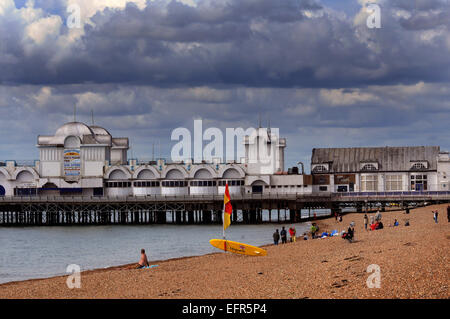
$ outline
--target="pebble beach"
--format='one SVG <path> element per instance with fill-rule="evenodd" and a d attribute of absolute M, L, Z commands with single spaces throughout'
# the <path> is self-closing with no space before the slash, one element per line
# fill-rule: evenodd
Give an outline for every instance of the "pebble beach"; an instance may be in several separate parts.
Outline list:
<path fill-rule="evenodd" d="M 298 299 L 303 298 L 387 298 L 426 299 L 430 298 L 449 299 L 450 271 L 449 263 L 450 241 L 450 224 L 447 220 L 447 204 L 410 209 L 410 214 L 400 211 L 382 213 L 383 230 L 364 231 L 363 214 L 352 213 L 344 215 L 342 223 L 335 222 L 335 217 L 318 221 L 321 231 L 346 230 L 351 221 L 355 222 L 355 241 L 350 243 L 339 236 L 329 238 L 304 240 L 300 237 L 293 243 L 265 246 L 267 257 L 251 257 L 221 252 L 200 256 L 158 261 L 152 260 L 151 251 L 147 252 L 151 264 L 159 265 L 150 269 L 135 269 L 135 264 L 81 272 L 81 288 L 69 289 L 66 284 L 67 276 L 12 282 L 0 285 L 0 298 L 185 298 L 189 299 L 220 298 L 247 298 L 251 299 L 280 298 Z M 378 265 L 380 282 L 379 288 L 369 288 L 366 280 L 373 274 L 367 270 L 370 265 Z M 432 210 L 439 210 L 439 224 L 434 223 Z M 401 224 L 397 227 L 391 227 L 395 218 Z M 410 226 L 404 226 L 406 220 L 410 221 Z M 274 230 L 282 225 L 274 225 Z"/>

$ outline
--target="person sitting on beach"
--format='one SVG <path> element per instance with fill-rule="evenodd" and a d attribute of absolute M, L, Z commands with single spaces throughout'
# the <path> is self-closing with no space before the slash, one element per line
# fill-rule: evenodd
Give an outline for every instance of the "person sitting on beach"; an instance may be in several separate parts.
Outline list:
<path fill-rule="evenodd" d="M 394 227 L 399 226 L 399 224 L 396 218 L 394 221 Z"/>
<path fill-rule="evenodd" d="M 145 249 L 141 249 L 141 255 L 140 260 L 138 264 L 137 269 L 143 268 L 144 267 L 148 267 L 149 265 L 146 253 L 145 254 Z"/>
<path fill-rule="evenodd" d="M 352 242 L 353 238 L 353 230 L 351 226 L 350 225 L 346 233 L 343 234 L 342 238 L 346 239 L 350 242 Z"/>
<path fill-rule="evenodd" d="M 317 228 L 315 223 L 313 223 L 311 227 L 311 235 L 312 239 L 315 239 L 316 236 L 315 235 L 318 230 L 318 226 Z"/>
<path fill-rule="evenodd" d="M 379 228 L 377 228 L 379 224 L 377 221 L 376 223 L 372 223 L 370 226 L 370 228 L 372 231 L 377 229 Z"/>
<path fill-rule="evenodd" d="M 375 220 L 378 222 L 380 222 L 382 217 L 380 212 L 379 209 L 375 215 Z"/>

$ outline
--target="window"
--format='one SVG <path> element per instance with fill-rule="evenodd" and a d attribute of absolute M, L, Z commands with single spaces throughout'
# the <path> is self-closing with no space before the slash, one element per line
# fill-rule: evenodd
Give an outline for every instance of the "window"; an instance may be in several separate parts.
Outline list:
<path fill-rule="evenodd" d="M 314 173 L 326 172 L 327 170 L 327 168 L 323 165 L 318 165 L 314 167 L 313 172 Z"/>
<path fill-rule="evenodd" d="M 319 191 L 327 191 L 327 186 L 319 186 Z"/>
<path fill-rule="evenodd" d="M 386 175 L 385 180 L 385 190 L 388 191 L 398 191 L 402 190 L 402 175 Z"/>
<path fill-rule="evenodd" d="M 428 189 L 427 184 L 427 175 L 411 175 L 411 179 L 410 186 L 412 191 L 423 191 Z"/>
<path fill-rule="evenodd" d="M 377 191 L 378 186 L 377 179 L 377 175 L 361 175 L 361 189 L 363 192 L 366 191 Z"/>
<path fill-rule="evenodd" d="M 411 170 L 425 170 L 426 168 L 424 164 L 422 163 L 415 163 L 411 168 Z"/>
<path fill-rule="evenodd" d="M 364 171 L 375 171 L 378 169 L 374 166 L 376 165 L 370 164 L 365 164 L 362 168 L 361 170 Z"/>

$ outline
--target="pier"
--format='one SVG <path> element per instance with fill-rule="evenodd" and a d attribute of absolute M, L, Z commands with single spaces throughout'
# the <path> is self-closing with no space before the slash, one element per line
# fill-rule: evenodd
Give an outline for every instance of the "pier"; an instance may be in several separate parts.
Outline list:
<path fill-rule="evenodd" d="M 148 196 L 22 196 L 0 197 L 0 226 L 59 226 L 82 225 L 136 225 L 173 223 L 178 224 L 222 224 L 223 195 L 181 195 L 173 196 L 153 195 Z M 311 220 L 314 209 L 328 209 L 332 212 L 340 212 L 345 208 L 353 207 L 358 212 L 365 212 L 371 210 L 383 210 L 391 205 L 403 208 L 450 202 L 450 192 L 373 192 L 369 193 L 338 193 L 302 195 L 298 194 L 256 194 L 234 195 L 232 199 L 233 210 L 231 223 L 258 224 L 267 222 L 272 223 L 288 222 L 293 223 Z M 269 220 L 262 220 L 262 210 L 268 211 Z M 306 216 L 302 216 L 301 211 L 307 208 L 310 213 Z M 320 218 L 326 216 L 316 216 Z"/>

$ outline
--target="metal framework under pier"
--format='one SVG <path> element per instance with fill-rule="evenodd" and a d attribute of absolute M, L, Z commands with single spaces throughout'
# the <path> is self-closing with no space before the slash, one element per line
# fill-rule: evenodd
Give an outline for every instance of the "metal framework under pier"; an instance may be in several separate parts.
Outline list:
<path fill-rule="evenodd" d="M 0 226 L 108 225 L 135 225 L 172 223 L 177 224 L 222 224 L 223 195 L 187 196 L 158 196 L 132 197 L 66 197 L 62 196 L 36 197 L 0 197 Z M 309 220 L 311 216 L 305 217 L 300 214 L 302 209 L 309 209 L 325 208 L 338 211 L 345 207 L 354 207 L 360 212 L 373 208 L 384 210 L 387 204 L 396 203 L 401 207 L 449 202 L 450 194 L 426 195 L 382 196 L 378 194 L 370 196 L 344 196 L 337 194 L 309 195 L 290 194 L 273 196 L 263 194 L 259 195 L 250 194 L 248 195 L 236 195 L 232 197 L 233 211 L 231 218 L 233 223 L 257 224 L 265 222 L 297 222 Z M 269 214 L 269 220 L 263 221 L 262 210 L 267 210 Z"/>

